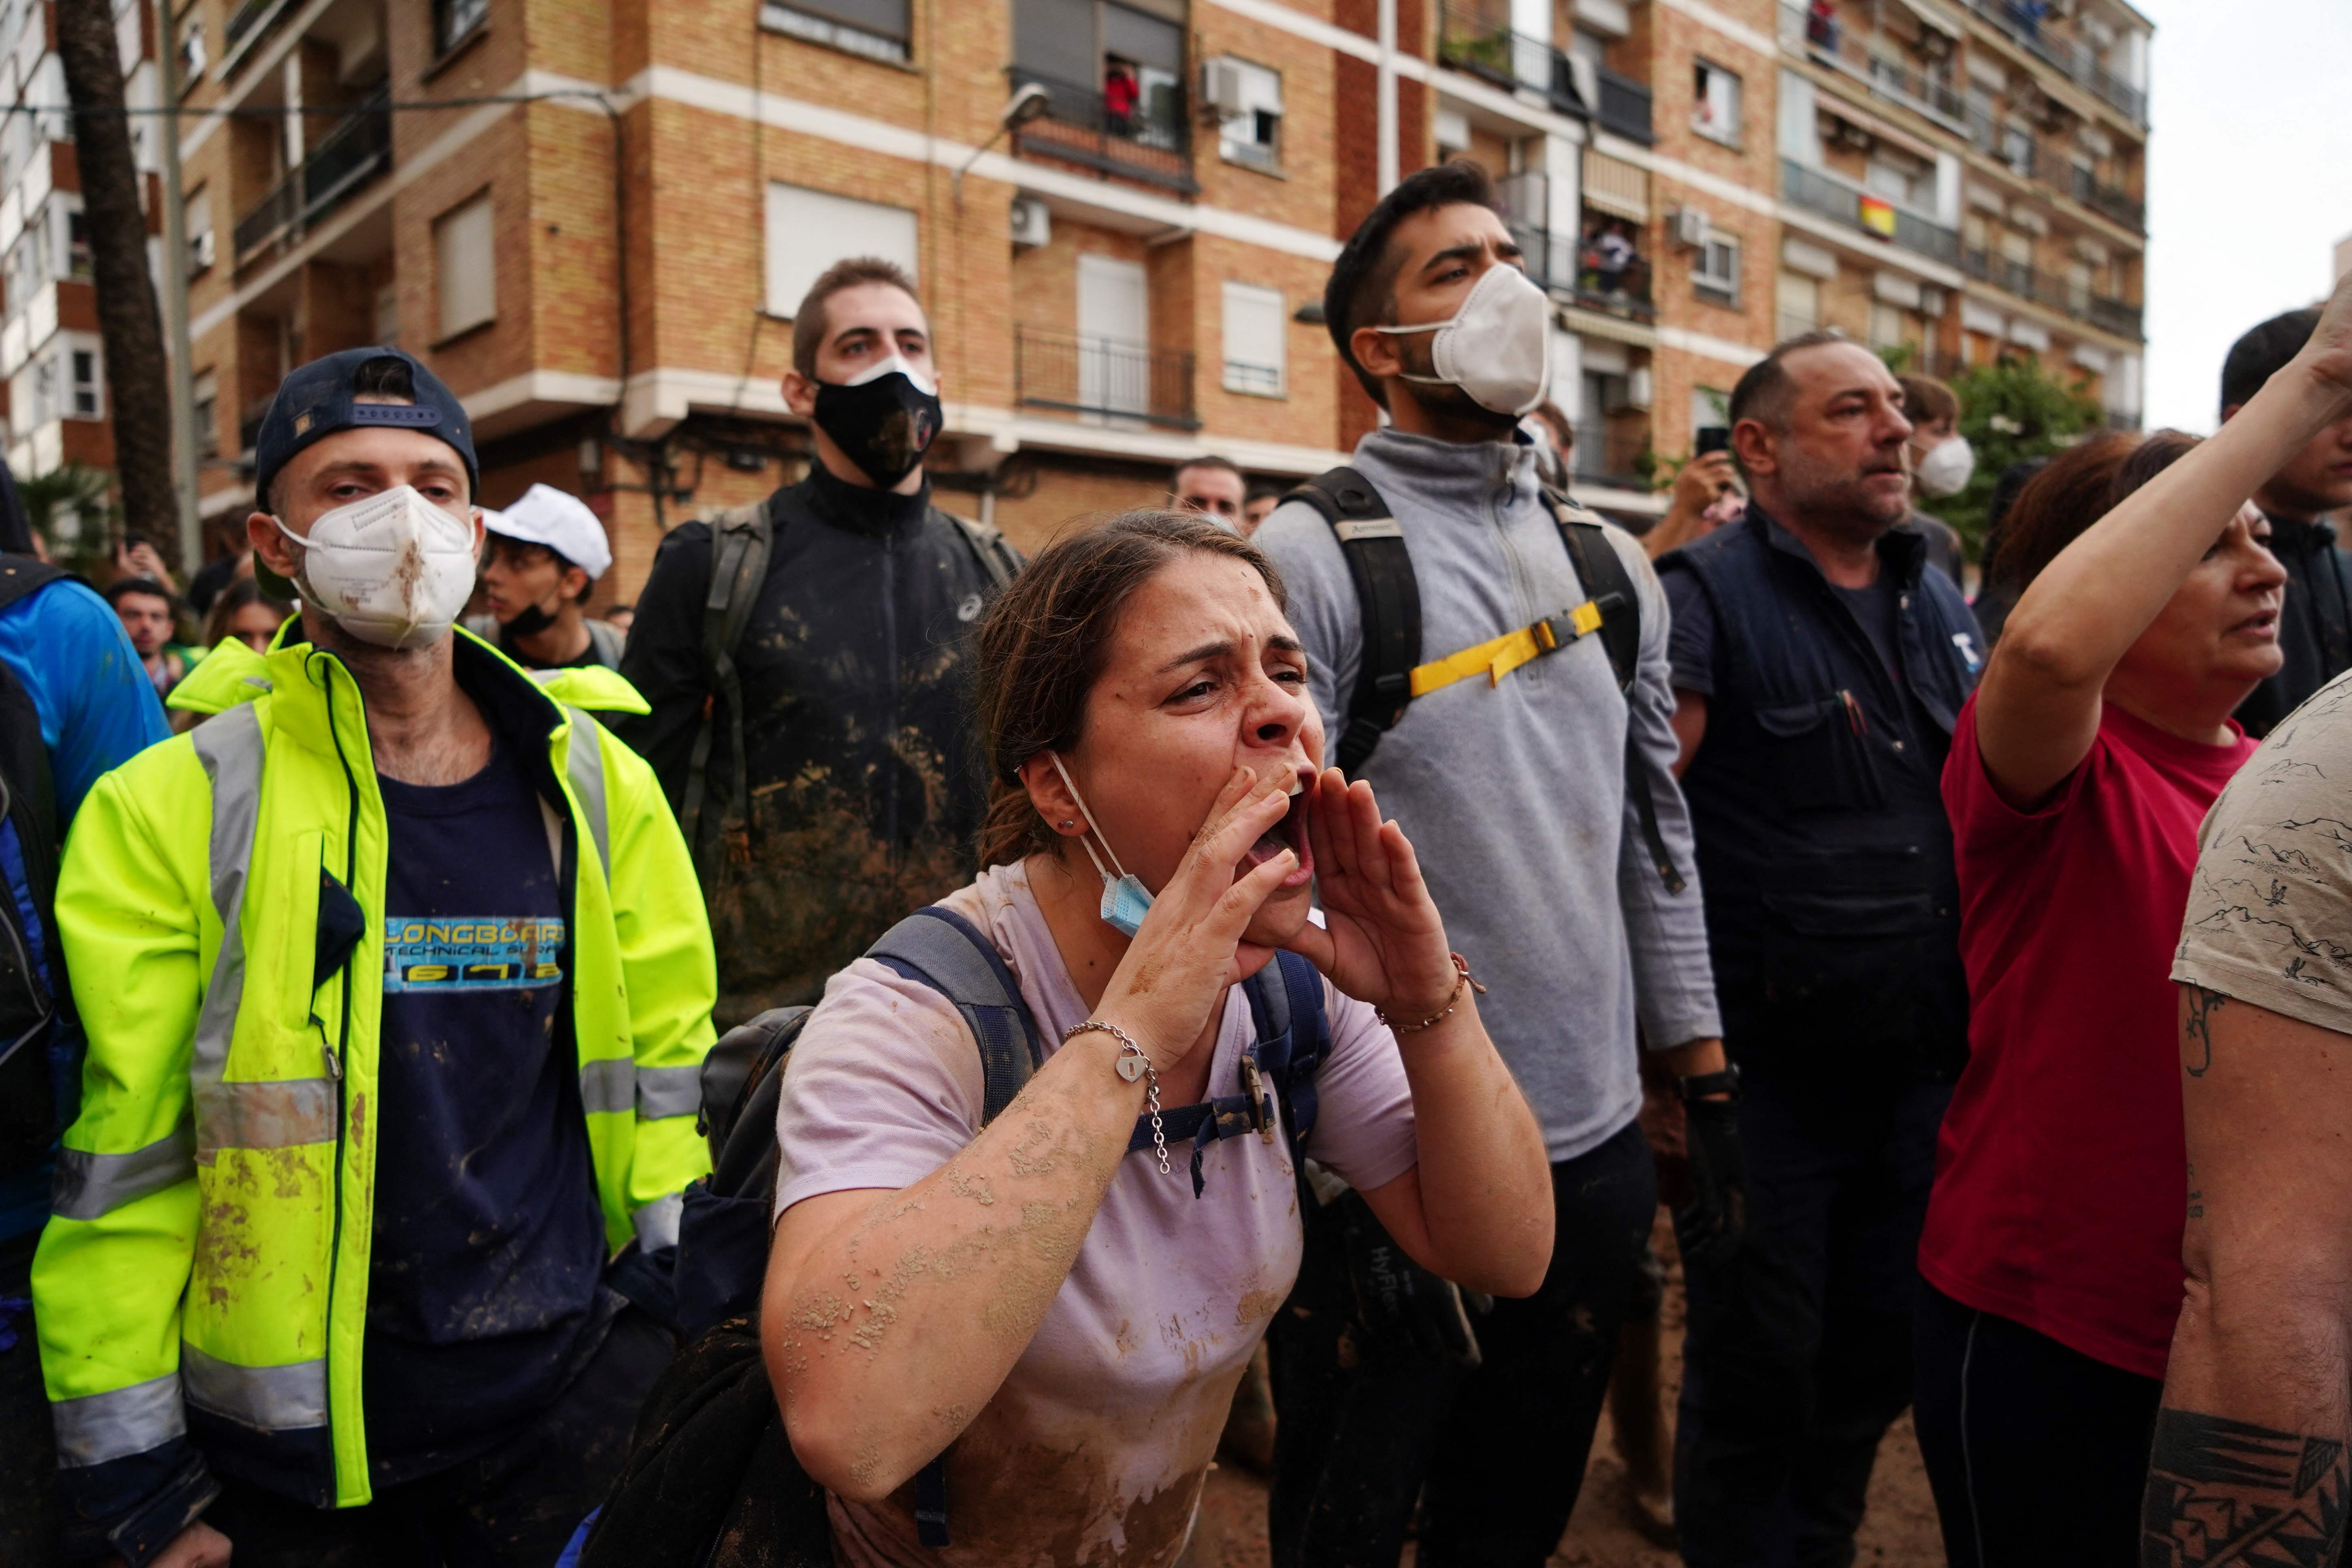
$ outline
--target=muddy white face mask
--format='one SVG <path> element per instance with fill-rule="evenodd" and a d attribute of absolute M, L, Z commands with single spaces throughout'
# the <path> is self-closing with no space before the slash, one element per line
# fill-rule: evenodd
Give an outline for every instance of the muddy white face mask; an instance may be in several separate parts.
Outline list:
<path fill-rule="evenodd" d="M 1132 939 L 1152 903 L 1152 895 L 1132 873 L 1126 873 L 1103 838 L 1103 855 L 1110 857 L 1110 865 L 1120 872 L 1116 879 L 1096 852 L 1092 843 L 1082 837 L 1081 842 L 1105 886 L 1098 910 L 1102 920 Z M 1048 752 L 1049 759 L 1069 791 L 1094 838 L 1103 837 L 1074 783 L 1055 753 Z"/>
<path fill-rule="evenodd" d="M 297 582 L 303 597 L 356 637 L 377 646 L 404 649 L 428 646 L 447 633 L 472 592 L 477 571 L 472 524 L 423 498 L 413 487 L 403 485 L 326 512 L 314 521 L 307 537 L 294 533 L 277 519 L 277 527 L 303 550 Z"/>
<path fill-rule="evenodd" d="M 1407 326 L 1378 326 L 1375 330 L 1391 335 L 1433 331 L 1432 356 L 1434 376 L 1405 374 L 1402 379 L 1427 384 L 1451 384 L 1461 388 L 1475 404 L 1495 413 L 1517 417 L 1528 414 L 1543 402 L 1549 387 L 1550 306 L 1547 295 L 1516 266 L 1497 262 L 1477 279 L 1454 316 L 1447 321 Z"/>

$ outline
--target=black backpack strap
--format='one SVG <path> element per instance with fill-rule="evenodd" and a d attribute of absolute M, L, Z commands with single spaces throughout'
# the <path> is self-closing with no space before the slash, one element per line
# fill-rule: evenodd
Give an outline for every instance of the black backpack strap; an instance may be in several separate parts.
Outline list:
<path fill-rule="evenodd" d="M 1171 1143 L 1192 1142 L 1191 1176 L 1196 1200 L 1204 1193 L 1203 1155 L 1213 1142 L 1255 1132 L 1270 1142 L 1276 1132 L 1276 1116 L 1286 1115 L 1295 1171 L 1298 1167 L 1318 1111 L 1314 1077 L 1328 1047 L 1321 977 L 1307 959 L 1284 952 L 1244 985 L 1257 1036 L 1240 1063 L 1241 1092 L 1162 1111 L 1162 1133 Z M 1154 1149 L 1155 1134 L 1148 1115 L 1139 1118 L 1128 1149 L 1130 1153 Z M 1271 1083 L 1276 1099 L 1270 1103 L 1265 1091 Z"/>
<path fill-rule="evenodd" d="M 707 784 L 707 768 L 714 739 L 714 703 L 724 703 L 730 725 L 733 773 L 729 803 L 721 820 L 721 840 L 738 858 L 747 858 L 749 788 L 740 678 L 732 656 L 755 605 L 772 552 L 773 528 L 766 501 L 724 510 L 709 521 L 712 534 L 712 568 L 704 608 L 703 655 L 712 689 L 692 749 L 679 816 L 682 831 L 691 852 L 702 855 L 699 827 Z"/>
<path fill-rule="evenodd" d="M 1358 595 L 1362 651 L 1354 688 L 1348 697 L 1347 723 L 1331 753 L 1335 764 L 1351 778 L 1358 776 L 1385 731 L 1398 721 L 1411 700 L 1411 671 L 1421 662 L 1422 624 L 1417 584 L 1402 530 L 1374 486 L 1353 468 L 1340 467 L 1316 477 L 1284 498 L 1312 505 L 1331 527 L 1339 542 Z"/>
<path fill-rule="evenodd" d="M 1558 521 L 1564 544 L 1585 591 L 1602 614 L 1601 636 L 1619 688 L 1628 701 L 1629 721 L 1624 749 L 1626 792 L 1635 805 L 1645 850 L 1669 893 L 1681 893 L 1687 885 L 1664 842 L 1653 792 L 1643 770 L 1631 716 L 1638 671 L 1642 632 L 1638 594 L 1625 563 L 1607 537 L 1603 520 L 1560 491 L 1546 488 L 1545 496 Z"/>
<path fill-rule="evenodd" d="M 0 554 L 0 610 L 55 582 L 69 578 L 79 581 L 79 576 L 63 567 L 26 555 Z"/>
<path fill-rule="evenodd" d="M 937 515 L 954 524 L 969 546 L 996 592 L 1002 592 L 1026 564 L 1023 556 L 1006 540 L 1001 531 L 992 525 L 934 509 Z"/>
<path fill-rule="evenodd" d="M 990 938 L 968 920 L 939 905 L 921 908 L 891 928 L 868 949 L 866 955 L 903 976 L 936 989 L 956 1005 L 978 1043 L 983 1068 L 983 1126 L 1003 1112 L 1043 1061 L 1043 1049 L 1035 1022 L 1012 973 Z"/>

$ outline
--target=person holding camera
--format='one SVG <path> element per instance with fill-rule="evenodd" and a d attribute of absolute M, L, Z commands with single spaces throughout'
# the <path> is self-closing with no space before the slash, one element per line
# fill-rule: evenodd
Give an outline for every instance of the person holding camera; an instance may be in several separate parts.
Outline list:
<path fill-rule="evenodd" d="M 1967 985 L 1960 964 L 1952 837 L 1938 784 L 1953 726 L 1980 663 L 1969 608 L 1912 522 L 1903 388 L 1874 353 L 1837 333 L 1815 331 L 1783 342 L 1741 377 L 1729 402 L 1731 447 L 1752 493 L 1743 518 L 1658 561 L 1672 612 L 1675 725 L 1696 837 L 1725 1043 L 1740 1079 L 1738 1121 L 1750 1188 L 1746 1237 L 1736 1247 L 1685 1247 L 1690 1317 L 1677 1443 L 1675 1516 L 1691 1568 L 1770 1568 L 1849 1560 L 1879 1438 L 1910 1401 L 1913 1259 L 1932 1179 L 1937 1125 L 1966 1051 Z"/>

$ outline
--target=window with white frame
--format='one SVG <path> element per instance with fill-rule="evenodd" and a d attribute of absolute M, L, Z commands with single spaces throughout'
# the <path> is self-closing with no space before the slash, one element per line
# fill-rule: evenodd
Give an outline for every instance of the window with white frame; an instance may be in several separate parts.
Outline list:
<path fill-rule="evenodd" d="M 788 318 L 795 315 L 813 283 L 835 263 L 851 257 L 874 257 L 894 262 L 913 277 L 916 271 L 918 232 L 916 213 L 909 209 L 860 200 L 772 181 L 766 189 L 766 309 L 771 315 Z"/>
<path fill-rule="evenodd" d="M 439 340 L 446 340 L 491 321 L 496 316 L 496 290 L 493 210 L 490 192 L 486 191 L 445 213 L 434 223 Z"/>
<path fill-rule="evenodd" d="M 1735 146 L 1741 141 L 1741 81 L 1738 75 L 1704 59 L 1696 60 L 1692 117 L 1693 129 L 1702 135 Z"/>
<path fill-rule="evenodd" d="M 1820 323 L 1820 280 L 1811 276 L 1783 271 L 1778 275 L 1776 339 L 1784 341 L 1816 330 Z"/>
<path fill-rule="evenodd" d="M 1740 246 L 1736 237 L 1712 232 L 1698 252 L 1694 264 L 1693 281 L 1696 296 L 1704 301 L 1735 308 L 1738 305 L 1740 258 Z"/>
<path fill-rule="evenodd" d="M 188 250 L 186 263 L 188 274 L 193 277 L 208 269 L 216 258 L 211 196 L 208 187 L 200 187 L 186 197 L 184 207 L 184 233 Z"/>
<path fill-rule="evenodd" d="M 911 0 L 767 0 L 761 7 L 761 25 L 786 35 L 870 58 L 901 63 L 910 59 Z"/>
<path fill-rule="evenodd" d="M 67 412 L 72 418 L 97 419 L 103 415 L 97 348 L 74 346 L 67 350 L 70 376 Z"/>
<path fill-rule="evenodd" d="M 41 355 L 35 363 L 33 375 L 32 418 L 28 428 L 37 428 L 58 417 L 58 374 L 57 353 L 54 349 Z"/>
<path fill-rule="evenodd" d="M 1267 396 L 1284 396 L 1286 387 L 1286 316 L 1284 297 L 1278 290 L 1229 280 L 1223 285 L 1223 386 L 1229 391 Z"/>
<path fill-rule="evenodd" d="M 1284 110 L 1281 74 L 1271 68 L 1229 57 L 1209 62 L 1208 72 L 1211 100 L 1219 112 L 1220 154 L 1227 160 L 1268 170 L 1280 166 L 1280 132 Z"/>
<path fill-rule="evenodd" d="M 207 369 L 195 374 L 192 379 L 194 432 L 199 459 L 210 459 L 219 456 L 217 390 L 217 374 L 215 370 Z"/>
<path fill-rule="evenodd" d="M 446 54 L 468 38 L 482 26 L 488 13 L 488 0 L 435 0 L 433 6 L 436 47 L 437 53 Z"/>
<path fill-rule="evenodd" d="M 68 206 L 66 220 L 68 241 L 65 275 L 75 279 L 89 279 L 92 268 L 91 252 L 85 214 L 79 206 Z"/>

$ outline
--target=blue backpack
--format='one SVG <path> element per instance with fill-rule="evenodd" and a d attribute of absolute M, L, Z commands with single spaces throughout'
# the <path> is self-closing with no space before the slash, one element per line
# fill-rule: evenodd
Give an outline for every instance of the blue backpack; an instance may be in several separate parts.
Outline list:
<path fill-rule="evenodd" d="M 774 1128 L 783 1066 L 813 1009 L 798 1006 L 768 1011 L 730 1031 L 712 1049 L 703 1065 L 700 1128 L 714 1146 L 713 1173 L 686 1190 L 676 1266 L 678 1326 L 682 1343 L 757 1312 L 766 1267 L 778 1158 Z M 1271 1142 L 1278 1129 L 1289 1141 L 1294 1171 L 1301 1169 L 1318 1106 L 1314 1079 L 1330 1044 L 1320 974 L 1305 957 L 1283 951 L 1244 986 L 1256 1034 L 1240 1066 L 1242 1092 L 1162 1111 L 1163 1131 L 1171 1149 L 1189 1140 L 1195 1197 L 1204 1190 L 1202 1156 L 1217 1141 L 1255 1133 Z M 966 919 L 936 904 L 918 910 L 884 934 L 865 955 L 949 998 L 978 1042 L 983 1070 L 983 1126 L 1003 1112 L 1045 1058 L 1039 1030 L 1013 975 L 988 936 Z M 920 1541 L 929 1548 L 948 1545 L 944 1454 L 918 1475 L 916 1510 Z M 606 1511 L 621 1505 L 652 1435 L 644 1432 Z M 1153 1148 L 1149 1117 L 1139 1117 L 1129 1152 Z M 694 1521 L 673 1520 L 684 1540 L 698 1534 Z M 1269 1085 L 1283 1110 L 1268 1103 Z"/>

